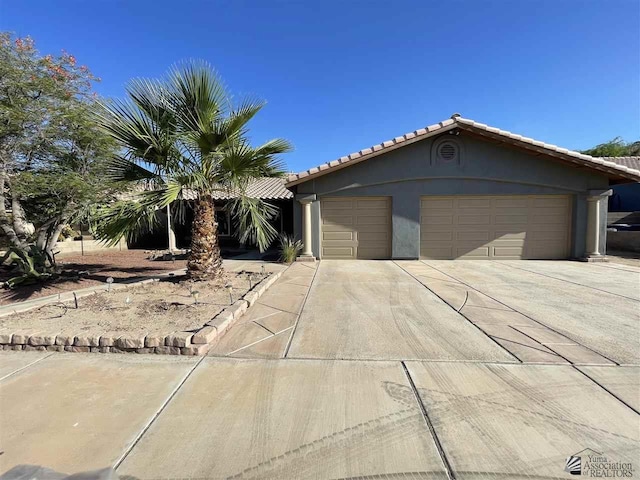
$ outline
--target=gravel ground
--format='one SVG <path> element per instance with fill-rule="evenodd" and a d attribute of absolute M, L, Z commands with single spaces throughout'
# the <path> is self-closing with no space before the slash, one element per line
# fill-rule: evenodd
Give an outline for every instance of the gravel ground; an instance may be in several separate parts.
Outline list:
<path fill-rule="evenodd" d="M 178 277 L 127 289 L 103 293 L 78 299 L 78 309 L 72 302 L 67 304 L 52 302 L 43 307 L 19 314 L 0 318 L 0 332 L 11 332 L 22 330 L 33 332 L 54 333 L 69 332 L 86 334 L 127 333 L 157 333 L 166 334 L 176 331 L 186 331 L 197 330 L 234 300 L 236 300 L 249 290 L 250 284 L 246 273 L 232 273 L 216 281 L 192 283 Z M 252 279 L 253 284 L 261 280 L 260 274 L 253 274 Z M 232 285 L 231 297 L 226 285 Z"/>
<path fill-rule="evenodd" d="M 63 271 L 63 275 L 51 281 L 41 284 L 19 287 L 13 290 L 0 290 L 0 306 L 16 301 L 22 301 L 67 291 L 75 290 L 99 284 L 104 284 L 108 277 L 113 277 L 116 283 L 132 278 L 153 276 L 157 274 L 180 269 L 186 267 L 186 260 L 165 261 L 148 259 L 149 254 L 141 250 L 130 250 L 126 251 L 113 251 L 91 252 L 84 255 L 76 254 L 61 255 L 56 258 Z M 0 269 L 0 283 L 11 277 L 7 271 Z M 78 272 L 87 272 L 79 277 Z"/>

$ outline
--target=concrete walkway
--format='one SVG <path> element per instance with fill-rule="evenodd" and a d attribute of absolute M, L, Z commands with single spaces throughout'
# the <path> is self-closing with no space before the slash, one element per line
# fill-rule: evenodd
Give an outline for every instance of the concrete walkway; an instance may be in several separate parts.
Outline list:
<path fill-rule="evenodd" d="M 323 262 L 317 265 L 295 263 L 205 358 L 24 352 L 0 352 L 0 474 L 17 464 L 30 463 L 69 473 L 113 466 L 120 475 L 141 478 L 387 478 L 391 479 L 572 478 L 564 469 L 566 457 L 591 447 L 612 462 L 632 462 L 637 476 L 640 454 L 640 386 L 638 302 L 636 296 L 640 273 L 628 269 L 564 262 Z M 560 307 L 563 301 L 567 311 L 584 315 L 583 302 L 590 306 L 590 314 L 574 318 Z"/>
<path fill-rule="evenodd" d="M 234 326 L 234 327 L 215 344 L 210 351 L 209 356 L 224 356 L 244 358 L 281 358 L 285 356 L 294 330 L 316 273 L 317 265 L 308 263 L 294 263 L 284 272 L 280 278 Z"/>

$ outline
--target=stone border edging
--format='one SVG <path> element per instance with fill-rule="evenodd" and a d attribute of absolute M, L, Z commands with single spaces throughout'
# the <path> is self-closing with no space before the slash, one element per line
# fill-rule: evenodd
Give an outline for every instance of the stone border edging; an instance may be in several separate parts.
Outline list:
<path fill-rule="evenodd" d="M 235 301 L 234 303 L 217 314 L 213 319 L 208 322 L 197 332 L 193 334 L 191 341 L 193 345 L 209 345 L 224 334 L 266 291 L 278 278 L 282 275 L 283 271 L 273 273 L 257 284 L 240 299 Z"/>
<path fill-rule="evenodd" d="M 4 350 L 20 350 L 113 353 L 149 353 L 179 355 L 205 355 L 209 350 L 213 341 L 221 337 L 264 293 L 282 274 L 286 269 L 271 274 L 255 285 L 239 299 L 221 311 L 195 333 L 183 332 L 174 332 L 167 335 L 156 334 L 133 336 L 94 335 L 48 334 L 30 334 L 22 332 L 16 332 L 12 334 L 0 334 L 0 347 Z M 68 302 L 74 299 L 73 292 L 65 292 L 59 294 L 37 299 L 32 302 L 24 302 L 16 308 L 8 309 L 4 312 L 0 311 L 0 317 L 21 313 L 43 306 L 52 301 Z M 111 289 L 118 290 L 159 281 L 160 277 L 128 283 L 112 284 Z M 82 298 L 107 291 L 108 287 L 99 286 L 76 291 L 76 298 Z M 179 270 L 162 276 L 174 276 Z"/>

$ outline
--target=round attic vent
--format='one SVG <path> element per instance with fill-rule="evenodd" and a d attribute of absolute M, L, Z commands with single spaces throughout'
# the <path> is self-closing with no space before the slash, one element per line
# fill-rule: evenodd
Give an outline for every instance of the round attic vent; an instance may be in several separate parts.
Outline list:
<path fill-rule="evenodd" d="M 453 161 L 457 159 L 459 152 L 458 147 L 454 142 L 446 141 L 437 146 L 437 155 L 439 160 L 447 162 Z"/>

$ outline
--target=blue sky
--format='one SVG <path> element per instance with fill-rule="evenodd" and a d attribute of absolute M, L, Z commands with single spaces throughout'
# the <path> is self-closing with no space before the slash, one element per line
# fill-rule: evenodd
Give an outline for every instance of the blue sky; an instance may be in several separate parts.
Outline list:
<path fill-rule="evenodd" d="M 256 143 L 275 137 L 289 138 L 297 149 L 284 157 L 290 170 L 299 171 L 450 117 L 455 112 L 484 123 L 569 148 L 583 149 L 620 135 L 628 141 L 640 139 L 640 2 L 633 0 L 378 1 L 211 1 L 181 0 L 130 1 L 0 0 L 0 29 L 34 37 L 41 53 L 54 53 L 65 48 L 103 80 L 96 88 L 101 95 L 122 97 L 128 78 L 161 76 L 176 61 L 199 57 L 213 64 L 235 95 L 255 95 L 269 102 L 252 124 L 252 139 Z"/>

